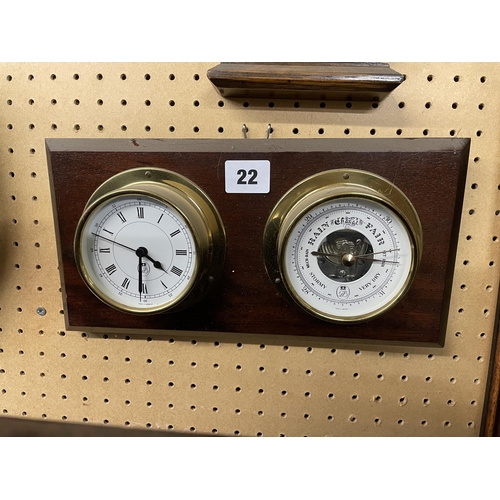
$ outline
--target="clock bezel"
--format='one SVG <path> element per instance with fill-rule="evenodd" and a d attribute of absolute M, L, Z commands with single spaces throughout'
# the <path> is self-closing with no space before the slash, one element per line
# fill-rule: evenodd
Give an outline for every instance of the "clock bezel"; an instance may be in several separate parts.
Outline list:
<path fill-rule="evenodd" d="M 225 230 L 220 216 L 215 206 L 208 196 L 194 183 L 182 175 L 164 169 L 152 168 L 137 168 L 118 173 L 100 185 L 89 199 L 77 224 L 73 244 L 75 263 L 81 277 L 91 292 L 107 305 L 121 312 L 137 315 L 148 315 L 175 312 L 189 307 L 203 298 L 221 273 L 225 258 L 226 240 Z M 87 222 L 98 209 L 113 199 L 122 196 L 139 196 L 148 197 L 168 207 L 172 207 L 181 217 L 191 233 L 195 250 L 195 264 L 193 269 L 191 283 L 177 296 L 161 305 L 139 308 L 121 303 L 101 290 L 94 282 L 84 263 L 82 246 L 83 232 Z"/>

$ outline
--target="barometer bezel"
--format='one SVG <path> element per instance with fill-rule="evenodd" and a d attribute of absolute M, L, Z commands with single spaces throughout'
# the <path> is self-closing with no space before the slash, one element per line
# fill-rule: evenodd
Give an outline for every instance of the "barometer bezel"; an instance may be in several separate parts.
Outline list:
<path fill-rule="evenodd" d="M 271 213 L 265 227 L 264 236 L 264 259 L 267 273 L 281 295 L 290 302 L 311 315 L 323 320 L 336 323 L 357 323 L 367 321 L 385 313 L 399 302 L 408 290 L 415 278 L 422 255 L 423 243 L 422 225 L 416 211 L 408 197 L 390 181 L 374 173 L 353 169 L 337 169 L 318 173 L 305 179 L 293 187 L 280 199 Z M 412 251 L 412 258 L 409 272 L 406 280 L 392 300 L 378 309 L 367 314 L 348 316 L 341 316 L 316 309 L 305 302 L 300 292 L 288 281 L 285 270 L 285 248 L 293 230 L 300 221 L 317 207 L 327 202 L 342 198 L 365 199 L 385 207 L 395 214 L 402 222 L 408 235 Z"/>

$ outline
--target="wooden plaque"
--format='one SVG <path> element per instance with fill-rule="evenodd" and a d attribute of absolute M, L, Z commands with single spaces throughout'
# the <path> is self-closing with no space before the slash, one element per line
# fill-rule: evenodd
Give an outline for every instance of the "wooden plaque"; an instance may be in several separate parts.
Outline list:
<path fill-rule="evenodd" d="M 470 143 L 469 139 L 424 139 L 278 139 L 190 140 L 96 139 L 50 139 L 46 142 L 67 329 L 90 332 L 141 333 L 172 330 L 337 338 L 443 346 L 444 341 Z M 407 195 L 417 210 L 423 227 L 424 250 L 419 270 L 414 283 L 404 299 L 383 316 L 365 323 L 347 326 L 329 323 L 313 318 L 290 305 L 278 295 L 265 270 L 262 249 L 263 232 L 269 214 L 282 195 L 301 180 L 318 172 L 338 168 L 352 168 L 369 171 L 387 178 Z M 228 242 L 226 263 L 220 280 L 211 295 L 186 311 L 142 317 L 115 311 L 104 304 L 89 291 L 77 272 L 73 254 L 73 241 L 76 225 L 87 201 L 96 188 L 111 176 L 128 169 L 146 166 L 164 168 L 184 175 L 200 186 L 217 206 L 225 225 Z M 270 164 L 270 192 L 265 194 L 225 193 L 225 164 L 226 160 L 268 160 Z"/>

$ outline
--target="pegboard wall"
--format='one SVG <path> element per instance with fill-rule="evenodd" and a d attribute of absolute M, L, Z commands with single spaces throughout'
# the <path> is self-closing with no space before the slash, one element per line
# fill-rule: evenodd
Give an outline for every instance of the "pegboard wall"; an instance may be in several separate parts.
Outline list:
<path fill-rule="evenodd" d="M 380 103 L 223 99 L 206 78 L 206 71 L 217 63 L 36 63 L 4 63 L 0 65 L 0 239 L 2 288 L 0 294 L 0 411 L 6 416 L 233 436 L 479 436 L 484 405 L 500 270 L 500 64 L 461 64 L 392 63 L 391 68 L 406 75 L 406 81 Z M 45 146 L 45 138 L 241 138 L 243 123 L 248 127 L 248 140 L 265 137 L 268 124 L 273 128 L 269 138 L 324 138 L 471 137 L 471 149 L 445 348 L 430 348 L 292 339 L 168 332 L 163 336 L 94 335 L 65 330 Z"/>

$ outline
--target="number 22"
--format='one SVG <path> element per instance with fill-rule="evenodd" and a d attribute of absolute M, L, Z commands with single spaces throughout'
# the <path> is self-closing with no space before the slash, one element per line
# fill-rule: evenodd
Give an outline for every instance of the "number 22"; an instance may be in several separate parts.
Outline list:
<path fill-rule="evenodd" d="M 243 169 L 241 169 L 237 171 L 237 175 L 241 176 L 237 179 L 237 184 L 250 184 L 255 185 L 259 183 L 256 179 L 258 174 L 257 170 L 253 169 L 249 170 L 248 172 Z M 247 183 L 246 177 L 248 173 L 249 177 L 250 176 Z"/>

